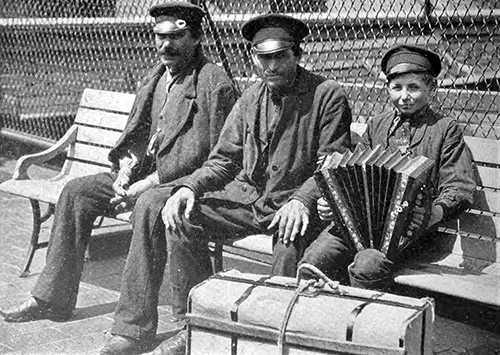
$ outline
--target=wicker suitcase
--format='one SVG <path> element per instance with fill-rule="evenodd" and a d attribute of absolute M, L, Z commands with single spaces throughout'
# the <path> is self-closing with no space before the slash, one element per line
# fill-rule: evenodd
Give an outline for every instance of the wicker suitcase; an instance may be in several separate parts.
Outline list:
<path fill-rule="evenodd" d="M 341 286 L 327 279 L 316 268 L 305 265 L 311 270 L 317 271 L 324 278 L 318 282 L 291 278 L 246 274 L 231 270 L 217 274 L 193 288 L 189 296 L 187 320 L 188 326 L 187 354 L 196 355 L 230 355 L 287 354 L 292 355 L 315 354 L 413 354 L 432 355 L 432 336 L 434 317 L 434 305 L 432 299 L 417 299 L 373 291 Z"/>

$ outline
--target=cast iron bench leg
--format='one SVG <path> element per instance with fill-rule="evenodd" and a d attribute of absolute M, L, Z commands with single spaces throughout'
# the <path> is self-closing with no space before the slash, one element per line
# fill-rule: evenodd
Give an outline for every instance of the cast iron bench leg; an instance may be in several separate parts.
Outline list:
<path fill-rule="evenodd" d="M 20 277 L 27 277 L 31 271 L 29 270 L 33 259 L 35 251 L 48 246 L 48 242 L 39 243 L 39 236 L 42 223 L 49 219 L 53 214 L 55 210 L 55 204 L 49 204 L 47 210 L 42 217 L 40 211 L 40 206 L 38 200 L 30 199 L 33 215 L 33 226 L 31 238 L 26 258 L 26 262 Z"/>

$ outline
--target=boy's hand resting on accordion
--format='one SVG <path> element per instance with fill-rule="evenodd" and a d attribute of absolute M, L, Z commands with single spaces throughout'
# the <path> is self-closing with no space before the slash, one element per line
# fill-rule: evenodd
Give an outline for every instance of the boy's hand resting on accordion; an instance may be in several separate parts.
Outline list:
<path fill-rule="evenodd" d="M 429 199 L 426 199 L 422 193 L 419 193 L 416 198 L 414 206 L 412 212 L 412 220 L 408 228 L 410 230 L 414 230 L 420 228 L 423 223 L 425 219 L 425 215 L 430 209 L 430 213 L 426 228 L 429 228 L 435 224 L 441 221 L 443 217 L 443 208 L 439 205 L 431 204 Z"/>
<path fill-rule="evenodd" d="M 330 206 L 328 202 L 322 197 L 320 197 L 317 201 L 317 211 L 320 219 L 324 221 L 329 221 L 333 220 L 333 211 Z"/>

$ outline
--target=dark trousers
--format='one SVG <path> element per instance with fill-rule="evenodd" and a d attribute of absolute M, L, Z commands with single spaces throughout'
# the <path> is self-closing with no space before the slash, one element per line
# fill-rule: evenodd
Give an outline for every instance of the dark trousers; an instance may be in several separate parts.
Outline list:
<path fill-rule="evenodd" d="M 166 231 L 167 240 L 169 247 L 169 262 L 172 292 L 172 308 L 175 317 L 182 318 L 187 310 L 188 295 L 193 286 L 208 278 L 212 273 L 212 266 L 210 262 L 207 243 L 211 239 L 223 240 L 236 239 L 250 234 L 265 233 L 270 233 L 266 230 L 268 222 L 263 225 L 256 223 L 251 205 L 242 205 L 230 201 L 213 199 L 202 199 L 199 203 L 196 210 L 191 216 L 190 221 L 182 219 L 182 226 L 174 232 Z M 311 227 L 310 232 L 291 245 L 286 246 L 271 235 L 273 239 L 273 256 L 272 275 L 295 276 L 298 262 L 305 247 L 316 234 Z"/>
<path fill-rule="evenodd" d="M 67 183 L 62 192 L 57 203 L 48 248 L 45 266 L 32 292 L 33 296 L 50 303 L 64 310 L 72 311 L 75 306 L 83 267 L 85 251 L 89 240 L 95 219 L 110 208 L 109 200 L 114 196 L 112 185 L 115 179 L 115 175 L 111 173 L 102 173 L 74 179 Z"/>
<path fill-rule="evenodd" d="M 131 243 L 121 282 L 120 297 L 115 313 L 115 322 L 111 330 L 112 334 L 131 337 L 138 340 L 151 341 L 155 338 L 158 321 L 158 298 L 167 259 L 167 248 L 164 225 L 161 217 L 161 213 L 166 201 L 170 196 L 171 186 L 161 186 L 144 192 L 136 202 L 132 216 L 133 230 Z"/>
<path fill-rule="evenodd" d="M 326 229 L 307 247 L 299 264 L 306 263 L 314 265 L 324 272 L 330 278 L 355 287 L 371 289 L 383 289 L 390 284 L 395 267 L 395 263 L 387 258 L 384 254 L 374 249 L 367 249 L 356 252 L 353 245 L 337 235 L 335 229 Z"/>

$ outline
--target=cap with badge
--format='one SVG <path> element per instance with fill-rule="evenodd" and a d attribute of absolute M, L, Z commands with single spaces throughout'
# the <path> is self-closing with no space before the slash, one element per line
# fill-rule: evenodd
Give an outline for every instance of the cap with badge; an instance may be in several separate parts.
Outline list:
<path fill-rule="evenodd" d="M 251 42 L 254 52 L 258 54 L 269 54 L 291 48 L 309 34 L 309 30 L 305 23 L 291 16 L 279 14 L 268 14 L 261 15 L 251 19 L 244 24 L 241 31 L 244 38 Z"/>
<path fill-rule="evenodd" d="M 152 6 L 149 11 L 150 15 L 155 18 L 155 25 L 153 29 L 154 33 L 163 34 L 175 33 L 192 27 L 200 27 L 205 13 L 201 7 L 192 4 L 188 2 L 178 1 L 174 1 Z"/>
<path fill-rule="evenodd" d="M 388 79 L 397 75 L 408 73 L 426 72 L 434 77 L 438 76 L 441 70 L 441 61 L 439 56 L 435 53 L 429 50 L 420 47 L 408 45 L 398 45 L 388 50 L 383 57 L 381 63 L 382 72 L 385 74 Z"/>

